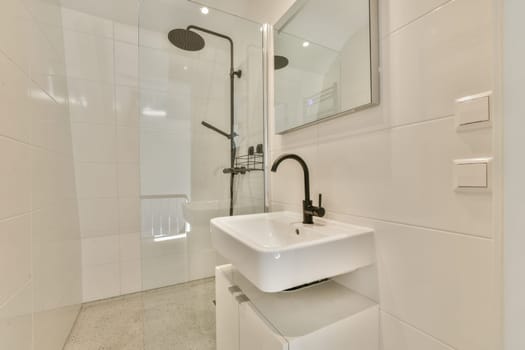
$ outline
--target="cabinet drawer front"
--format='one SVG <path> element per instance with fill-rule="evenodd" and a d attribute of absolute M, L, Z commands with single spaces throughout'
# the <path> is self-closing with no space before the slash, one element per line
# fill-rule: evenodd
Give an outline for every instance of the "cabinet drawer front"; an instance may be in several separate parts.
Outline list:
<path fill-rule="evenodd" d="M 287 341 L 261 316 L 250 302 L 246 302 L 239 305 L 239 333 L 240 345 L 239 350 L 287 350 L 289 349 Z"/>
<path fill-rule="evenodd" d="M 236 300 L 236 296 L 240 290 L 233 285 L 231 275 L 231 268 L 227 266 L 221 266 L 216 269 L 216 332 L 217 350 L 239 350 L 239 337 L 238 333 L 239 329 L 238 319 L 239 305 Z"/>

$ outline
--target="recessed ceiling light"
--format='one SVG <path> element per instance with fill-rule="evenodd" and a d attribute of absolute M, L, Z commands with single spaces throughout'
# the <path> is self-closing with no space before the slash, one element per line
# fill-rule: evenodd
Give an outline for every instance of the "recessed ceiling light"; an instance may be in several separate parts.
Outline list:
<path fill-rule="evenodd" d="M 307 47 L 311 44 L 307 41 L 306 41 L 304 42 L 303 42 L 302 46 L 306 48 Z"/>
<path fill-rule="evenodd" d="M 188 70 L 188 66 L 184 66 L 183 68 L 184 70 Z"/>
<path fill-rule="evenodd" d="M 207 15 L 209 13 L 209 9 L 206 7 L 201 7 L 200 10 L 202 14 Z"/>

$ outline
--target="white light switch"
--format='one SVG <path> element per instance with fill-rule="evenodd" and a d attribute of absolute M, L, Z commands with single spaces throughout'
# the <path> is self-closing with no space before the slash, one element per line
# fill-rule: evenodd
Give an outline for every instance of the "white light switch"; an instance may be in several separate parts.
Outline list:
<path fill-rule="evenodd" d="M 456 101 L 456 113 L 457 123 L 458 127 L 462 127 L 475 124 L 482 123 L 488 123 L 490 120 L 490 99 L 488 95 L 479 95 L 462 98 Z"/>
<path fill-rule="evenodd" d="M 488 188 L 488 163 L 484 162 L 480 162 L 478 163 L 456 163 L 456 188 Z"/>

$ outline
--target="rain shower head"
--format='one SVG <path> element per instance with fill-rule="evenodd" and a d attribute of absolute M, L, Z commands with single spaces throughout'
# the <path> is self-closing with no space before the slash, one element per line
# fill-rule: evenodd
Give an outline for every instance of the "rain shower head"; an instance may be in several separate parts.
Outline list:
<path fill-rule="evenodd" d="M 195 32 L 188 29 L 174 29 L 169 32 L 168 37 L 169 41 L 175 46 L 183 50 L 190 51 L 198 51 L 204 48 L 205 42 L 201 35 Z"/>
<path fill-rule="evenodd" d="M 275 55 L 274 58 L 274 69 L 277 70 L 284 68 L 289 64 L 289 60 L 285 56 Z"/>

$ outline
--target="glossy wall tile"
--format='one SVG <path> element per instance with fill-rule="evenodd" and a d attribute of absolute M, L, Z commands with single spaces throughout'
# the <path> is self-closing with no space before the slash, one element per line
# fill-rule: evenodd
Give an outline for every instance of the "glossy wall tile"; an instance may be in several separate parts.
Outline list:
<path fill-rule="evenodd" d="M 373 270 L 362 272 L 361 276 L 343 276 L 338 281 L 381 302 L 383 347 L 389 350 L 450 349 L 459 350 L 498 349 L 498 315 L 499 311 L 498 268 L 501 259 L 496 248 L 500 233 L 496 228 L 497 193 L 496 168 L 489 175 L 490 189 L 482 191 L 456 191 L 454 183 L 454 159 L 497 157 L 494 134 L 501 131 L 491 127 L 462 131 L 456 130 L 455 100 L 465 96 L 495 90 L 496 53 L 495 38 L 497 19 L 494 10 L 496 0 L 428 0 L 422 1 L 405 0 L 401 1 L 380 1 L 381 35 L 381 104 L 376 107 L 282 135 L 273 135 L 273 120 L 270 120 L 271 160 L 283 153 L 296 153 L 305 158 L 310 168 L 312 195 L 323 194 L 323 204 L 331 218 L 376 228 L 378 285 L 372 277 Z M 278 173 L 270 175 L 272 210 L 299 210 L 303 197 L 301 169 L 294 163 L 282 165 Z M 493 119 L 501 117 L 491 110 Z M 491 105 L 497 103 L 493 94 Z"/>
<path fill-rule="evenodd" d="M 80 235 L 73 164 L 73 147 L 71 139 L 70 116 L 67 104 L 68 93 L 65 72 L 64 43 L 60 28 L 62 23 L 60 6 L 56 2 L 35 0 L 19 1 L 8 0 L 2 3 L 0 45 L 0 154 L 0 266 L 0 349 L 56 350 L 63 346 L 78 312 L 82 300 Z"/>
<path fill-rule="evenodd" d="M 136 238 L 140 236 L 139 130 L 138 55 L 138 29 L 136 25 L 123 24 L 84 12 L 62 8 L 63 22 L 62 29 L 65 40 L 66 74 L 70 88 L 69 105 L 71 116 L 77 191 L 79 199 L 80 228 L 82 239 L 83 300 L 88 301 L 120 295 L 141 290 L 140 246 Z"/>

